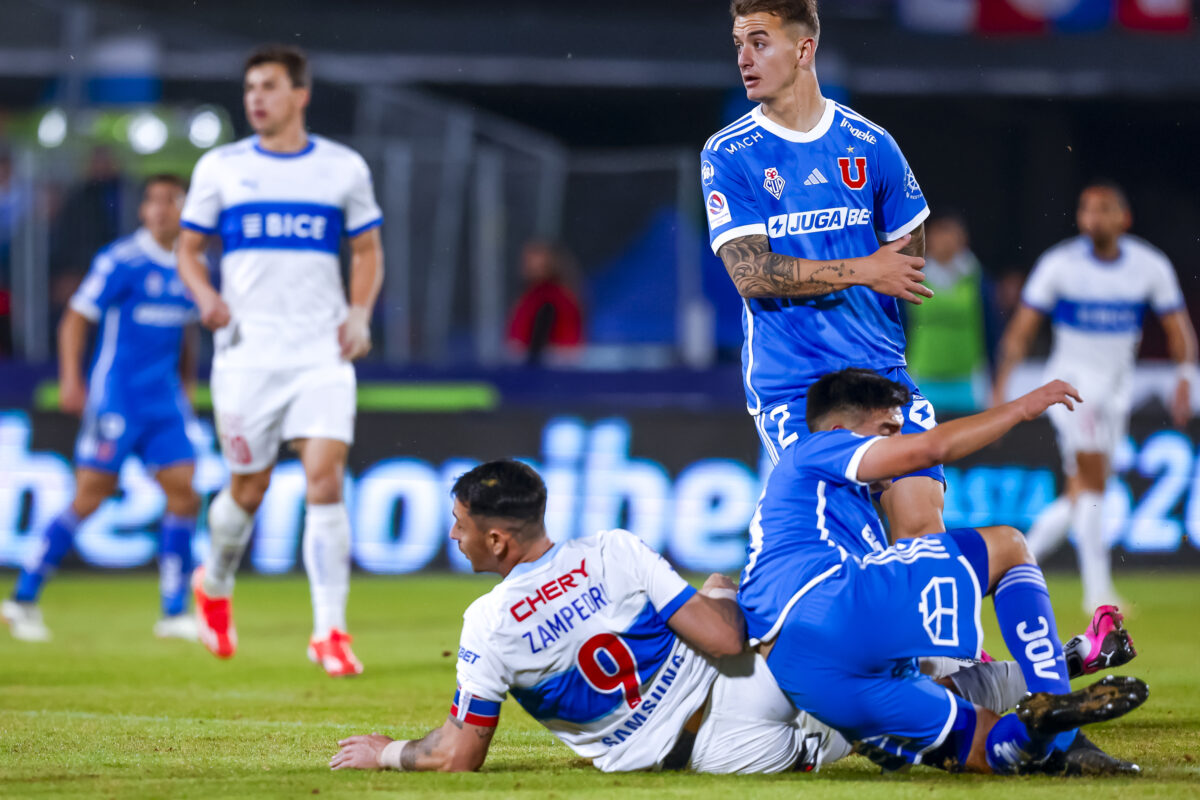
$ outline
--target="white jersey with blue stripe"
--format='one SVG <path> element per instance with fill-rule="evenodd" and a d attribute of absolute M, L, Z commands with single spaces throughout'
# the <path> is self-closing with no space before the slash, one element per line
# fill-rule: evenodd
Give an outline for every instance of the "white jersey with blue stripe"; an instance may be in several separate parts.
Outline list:
<path fill-rule="evenodd" d="M 1051 317 L 1055 339 L 1048 368 L 1060 370 L 1067 367 L 1071 376 L 1084 372 L 1092 385 L 1101 384 L 1107 392 L 1117 390 L 1116 383 L 1132 375 L 1146 308 L 1162 316 L 1184 308 L 1184 301 L 1172 263 L 1162 252 L 1137 237 L 1125 235 L 1118 240 L 1119 256 L 1110 262 L 1098 258 L 1088 237 L 1078 236 L 1054 246 L 1041 257 L 1028 278 L 1022 293 L 1022 302 Z"/>
<path fill-rule="evenodd" d="M 174 412 L 181 389 L 179 362 L 184 326 L 195 319 L 195 307 L 177 273 L 175 253 L 161 247 L 147 230 L 143 229 L 112 243 L 97 254 L 88 273 L 69 303 L 72 309 L 99 326 L 89 381 L 88 404 L 90 411 L 113 410 L 131 413 Z"/>
<path fill-rule="evenodd" d="M 872 501 L 869 485 L 858 481 L 858 467 L 867 450 L 882 437 L 867 437 L 842 429 L 815 433 L 786 448 L 770 475 L 751 523 L 746 565 L 741 577 L 737 598 L 746 618 L 748 636 L 752 644 L 774 640 L 792 606 L 814 587 L 837 572 L 848 559 L 860 559 L 885 550 L 888 541 Z"/>
<path fill-rule="evenodd" d="M 759 107 L 710 138 L 701 154 L 702 183 L 712 249 L 716 254 L 725 243 L 749 235 L 767 236 L 773 252 L 808 259 L 830 261 L 872 255 L 883 241 L 893 241 L 914 230 L 930 213 L 922 192 L 896 142 L 886 131 L 845 106 L 826 99 L 825 112 L 810 132 L 793 131 L 769 120 Z M 805 299 L 753 298 L 744 300 L 744 380 L 749 411 L 756 414 L 777 402 L 805 396 L 807 387 L 822 375 L 850 366 L 884 369 L 905 366 L 905 337 L 897 300 L 859 285 L 842 291 Z"/>
<path fill-rule="evenodd" d="M 658 766 L 674 746 L 688 718 L 704 704 L 717 673 L 715 665 L 682 642 L 665 623 L 695 592 L 662 557 L 628 531 L 614 530 L 555 544 L 539 561 L 519 565 L 491 591 L 474 602 L 465 613 L 457 667 L 458 691 L 452 713 L 471 724 L 494 725 L 506 693 L 576 753 L 604 771 L 627 771 Z"/>
<path fill-rule="evenodd" d="M 365 161 L 352 148 L 312 135 L 303 151 L 284 155 L 263 149 L 256 136 L 214 149 L 202 157 L 195 167 L 182 218 L 183 227 L 219 236 L 223 250 L 221 262 L 221 292 L 231 311 L 233 322 L 217 334 L 214 365 L 268 368 L 302 366 L 338 360 L 337 329 L 348 311 L 338 260 L 343 237 L 352 237 L 381 224 L 383 217 L 374 197 L 370 173 Z"/>

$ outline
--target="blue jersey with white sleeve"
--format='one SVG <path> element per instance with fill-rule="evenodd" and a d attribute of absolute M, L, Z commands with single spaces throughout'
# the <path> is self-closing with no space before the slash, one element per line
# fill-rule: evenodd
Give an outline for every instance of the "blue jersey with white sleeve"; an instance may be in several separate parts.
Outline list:
<path fill-rule="evenodd" d="M 885 550 L 887 538 L 872 502 L 869 485 L 857 480 L 858 467 L 865 452 L 882 437 L 865 437 L 847 430 L 835 430 L 811 434 L 785 450 L 770 476 L 751 522 L 747 563 L 741 575 L 738 599 L 746 618 L 748 635 L 752 643 L 774 639 L 793 605 L 820 582 L 836 573 L 848 558 L 859 558 Z"/>
<path fill-rule="evenodd" d="M 751 235 L 767 235 L 773 252 L 806 259 L 829 261 L 872 255 L 882 241 L 893 241 L 914 230 L 930 214 L 922 191 L 896 142 L 886 131 L 845 106 L 828 99 L 820 121 L 810 132 L 793 131 L 767 119 L 760 106 L 712 136 L 701 154 L 702 184 L 713 253 L 730 240 Z M 823 375 L 852 365 L 880 370 L 905 366 L 905 337 L 897 300 L 859 285 L 841 291 L 810 298 L 746 298 L 743 310 L 744 343 L 743 354 L 744 380 L 749 411 L 755 415 L 776 402 L 804 397 L 808 386 Z"/>

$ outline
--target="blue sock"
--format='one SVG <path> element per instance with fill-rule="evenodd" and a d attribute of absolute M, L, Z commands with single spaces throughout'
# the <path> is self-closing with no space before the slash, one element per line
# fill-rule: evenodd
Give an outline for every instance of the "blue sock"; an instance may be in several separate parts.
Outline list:
<path fill-rule="evenodd" d="M 160 569 L 160 587 L 163 616 L 173 616 L 183 613 L 186 609 L 189 584 L 188 580 L 193 568 L 191 544 L 192 536 L 195 529 L 195 518 L 180 516 L 168 513 L 164 516 L 161 524 Z"/>
<path fill-rule="evenodd" d="M 81 521 L 70 506 L 48 525 L 42 533 L 38 548 L 22 569 L 17 581 L 13 596 L 17 602 L 34 603 L 38 601 L 44 580 L 59 566 L 71 547 L 74 533 Z"/>
<path fill-rule="evenodd" d="M 1013 712 L 999 719 L 987 736 L 986 745 L 986 757 L 989 765 L 996 774 L 1012 774 L 1024 767 L 1041 763 L 1052 750 L 1065 750 L 1074 740 L 1078 731 L 1073 729 L 1049 738 L 1032 737 L 1025 726 Z"/>
<path fill-rule="evenodd" d="M 995 611 L 1005 643 L 1021 671 L 1030 693 L 1047 692 L 1062 694 L 1070 692 L 1068 673 L 1047 588 L 1040 567 L 1026 564 L 1009 569 L 998 583 L 994 592 Z"/>

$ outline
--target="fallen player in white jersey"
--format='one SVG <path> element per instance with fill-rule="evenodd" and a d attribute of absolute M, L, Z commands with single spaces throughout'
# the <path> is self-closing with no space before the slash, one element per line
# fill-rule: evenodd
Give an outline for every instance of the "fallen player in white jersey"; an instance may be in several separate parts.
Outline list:
<path fill-rule="evenodd" d="M 813 771 L 852 752 L 850 744 L 835 731 L 795 709 L 779 689 L 760 655 L 744 650 L 744 623 L 728 578 L 713 574 L 698 594 L 658 555 L 632 534 L 619 529 L 556 544 L 547 537 L 543 521 L 547 490 L 535 471 L 515 461 L 488 462 L 464 475 L 455 483 L 454 527 L 451 534 L 477 571 L 498 572 L 505 579 L 466 611 L 457 665 L 458 685 L 448 720 L 419 741 L 404 741 L 377 734 L 345 738 L 330 763 L 331 768 L 468 771 L 482 767 L 498 721 L 501 702 L 507 693 L 578 755 L 605 771 L 684 768 L 713 773 L 768 773 L 792 770 Z M 1012 704 L 1025 693 L 1019 672 L 1003 662 L 966 667 L 947 679 L 982 705 Z M 1079 662 L 1096 661 L 1099 650 L 1090 646 Z"/>

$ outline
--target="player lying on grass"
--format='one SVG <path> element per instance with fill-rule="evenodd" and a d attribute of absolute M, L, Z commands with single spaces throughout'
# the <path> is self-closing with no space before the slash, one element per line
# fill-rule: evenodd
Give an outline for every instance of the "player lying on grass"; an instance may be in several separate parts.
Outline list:
<path fill-rule="evenodd" d="M 871 500 L 872 491 L 891 478 L 975 452 L 1058 402 L 1071 409 L 1080 396 L 1072 386 L 1057 380 L 1000 407 L 917 434 L 900 436 L 901 410 L 911 399 L 907 387 L 865 369 L 848 369 L 822 377 L 807 395 L 807 417 L 815 433 L 787 450 L 772 473 L 750 526 L 751 541 L 738 595 L 751 641 L 765 651 L 772 674 L 795 706 L 836 729 L 885 767 L 921 762 L 950 770 L 1007 773 L 1037 769 L 1051 757 L 1058 761 L 1076 740 L 1078 726 L 1116 718 L 1145 701 L 1148 687 L 1136 678 L 1108 678 L 1073 694 L 1046 584 L 1019 531 L 1005 526 L 955 530 L 885 546 L 886 536 Z M 924 657 L 979 658 L 982 635 L 980 610 L 984 594 L 992 594 L 1000 630 L 1032 694 L 1004 717 L 959 697 L 916 671 L 916 659 Z M 1131 767 L 1100 753 L 1088 771 L 1119 772 Z"/>
<path fill-rule="evenodd" d="M 743 621 L 733 599 L 733 584 L 721 575 L 712 575 L 698 594 L 658 555 L 627 531 L 611 531 L 556 545 L 547 538 L 543 520 L 547 492 L 536 472 L 514 461 L 485 463 L 461 477 L 454 487 L 456 523 L 451 534 L 477 571 L 498 572 L 505 580 L 466 611 L 458 663 L 458 689 L 448 721 L 419 741 L 399 741 L 377 734 L 347 738 L 331 761 L 333 769 L 349 768 L 462 771 L 480 768 L 486 757 L 506 692 L 572 749 L 605 771 L 690 767 L 698 771 L 736 773 L 813 770 L 850 752 L 849 744 L 831 729 L 795 710 L 776 685 L 761 656 L 743 650 Z M 965 668 L 950 678 L 978 702 L 1006 708 L 1025 693 L 1022 679 L 1007 663 L 994 663 Z M 1130 657 L 1115 639 L 1092 635 L 1078 660 L 1079 670 L 1090 669 L 1101 649 Z"/>

